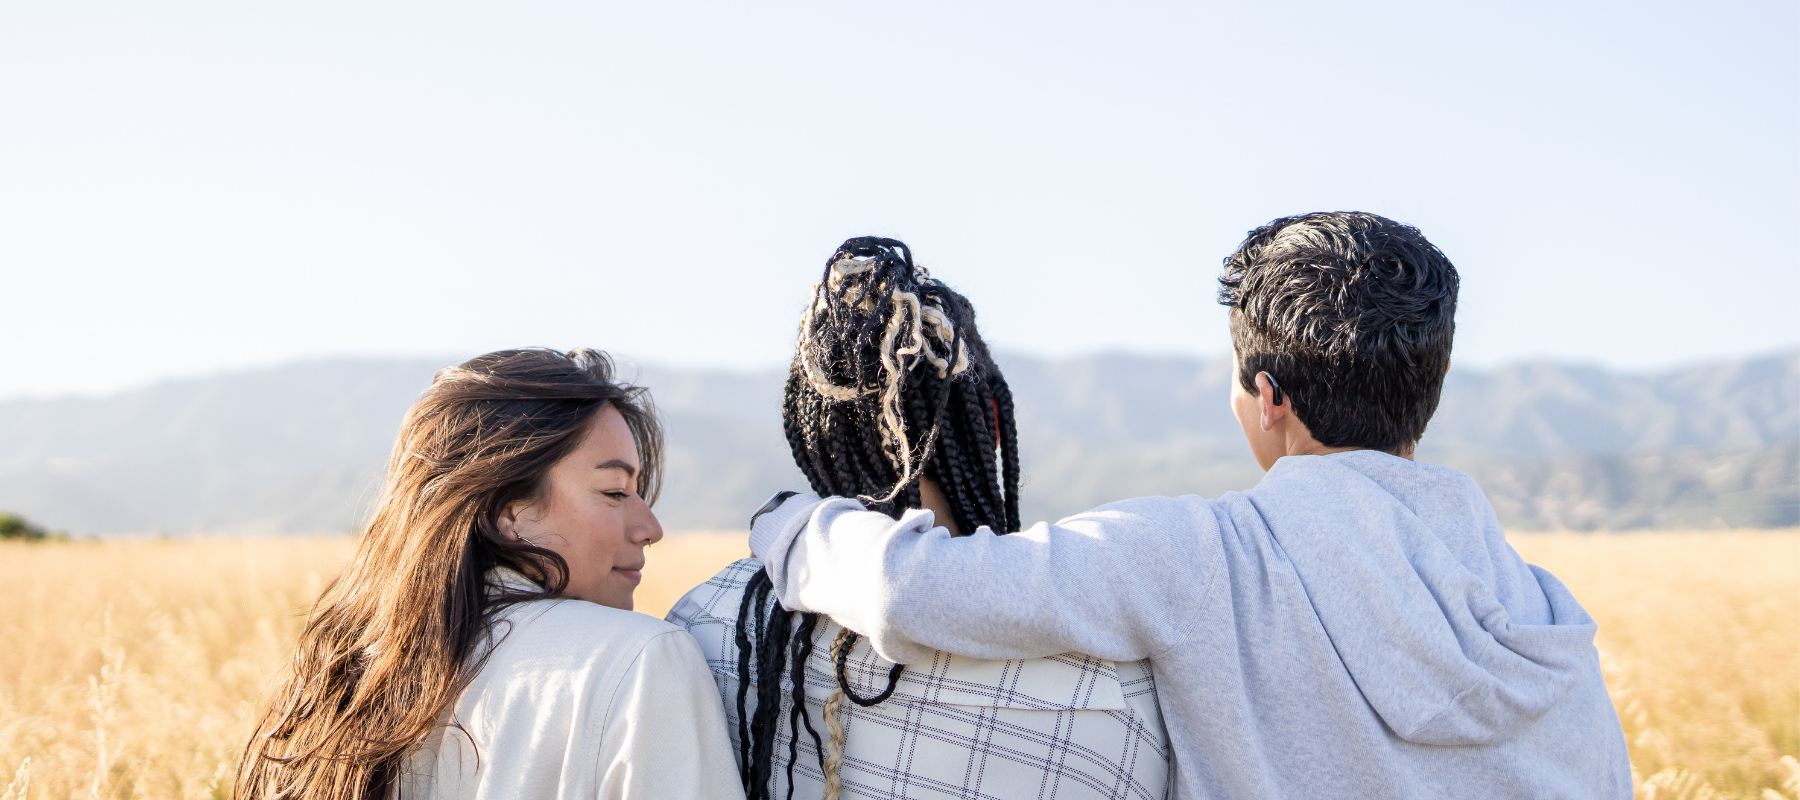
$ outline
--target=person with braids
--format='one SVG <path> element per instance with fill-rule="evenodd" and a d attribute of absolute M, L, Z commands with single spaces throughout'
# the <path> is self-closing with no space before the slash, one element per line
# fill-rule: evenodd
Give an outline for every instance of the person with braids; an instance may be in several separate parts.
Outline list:
<path fill-rule="evenodd" d="M 240 760 L 234 794 L 239 800 L 335 800 L 493 798 L 743 798 L 731 758 L 723 714 L 701 654 L 690 636 L 665 622 L 630 611 L 648 546 L 663 535 L 650 506 L 658 492 L 662 446 L 660 428 L 645 390 L 615 381 L 609 357 L 597 351 L 524 349 L 495 352 L 440 371 L 406 416 L 390 460 L 384 493 L 349 567 L 317 600 L 296 644 L 291 670 L 280 679 Z"/>
<path fill-rule="evenodd" d="M 941 653 L 920 653 L 899 664 L 874 652 L 854 621 L 795 611 L 778 599 L 762 563 L 746 558 L 683 597 L 668 618 L 693 632 L 712 668 L 724 702 L 746 796 L 759 799 L 918 798 L 1163 798 L 1170 758 L 1150 671 L 1142 660 L 1117 662 L 1069 651 L 1023 660 L 981 660 Z M 1020 469 L 1011 392 L 978 332 L 970 303 L 914 262 L 911 251 L 900 241 L 869 237 L 847 240 L 831 257 L 804 313 L 781 413 L 794 459 L 815 493 L 841 496 L 890 522 L 917 518 L 941 520 L 951 535 L 1007 535 L 1018 531 Z"/>
<path fill-rule="evenodd" d="M 952 536 L 929 510 L 890 517 L 839 491 L 790 498 L 752 524 L 751 549 L 767 565 L 772 601 L 796 612 L 824 614 L 862 635 L 879 656 L 913 668 L 942 651 L 993 660 L 1078 651 L 1117 661 L 1149 660 L 1173 749 L 1175 798 L 1632 798 L 1626 743 L 1593 646 L 1596 624 L 1562 583 L 1512 550 L 1480 488 L 1460 471 L 1413 461 L 1450 363 L 1459 278 L 1451 262 L 1416 229 L 1373 214 L 1335 211 L 1280 219 L 1253 231 L 1225 263 L 1218 297 L 1229 309 L 1236 370 L 1229 400 L 1265 478 L 1254 488 L 1210 500 L 1195 496 L 1130 499 L 1010 535 Z"/>

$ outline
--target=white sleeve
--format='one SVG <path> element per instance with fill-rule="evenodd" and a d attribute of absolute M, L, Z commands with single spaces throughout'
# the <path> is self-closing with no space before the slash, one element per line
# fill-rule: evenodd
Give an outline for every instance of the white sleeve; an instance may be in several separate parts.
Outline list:
<path fill-rule="evenodd" d="M 829 615 L 841 625 L 869 637 L 878 654 L 899 663 L 916 663 L 938 650 L 989 659 L 1034 658 L 1075 651 L 1124 662 L 1146 658 L 1179 642 L 1191 625 L 1191 612 L 1205 595 L 1220 570 L 1216 549 L 1203 544 L 1218 537 L 1219 523 L 1211 503 L 1197 498 L 1148 498 L 1126 501 L 1001 537 L 982 527 L 970 536 L 951 537 L 928 510 L 909 510 L 898 520 L 864 509 L 855 500 L 801 495 L 759 520 L 751 536 L 752 551 L 764 561 L 784 607 Z"/>
<path fill-rule="evenodd" d="M 741 800 L 744 794 L 726 732 L 726 722 L 718 690 L 694 639 L 684 631 L 672 631 L 652 637 L 619 684 L 600 739 L 599 796 L 608 800 L 636 800 L 640 798 L 689 798 Z"/>

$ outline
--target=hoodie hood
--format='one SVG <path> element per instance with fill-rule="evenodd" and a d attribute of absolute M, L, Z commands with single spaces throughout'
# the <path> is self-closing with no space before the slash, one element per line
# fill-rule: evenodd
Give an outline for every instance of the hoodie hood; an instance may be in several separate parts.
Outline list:
<path fill-rule="evenodd" d="M 1485 744 L 1508 740 L 1547 713 L 1593 667 L 1595 623 L 1560 582 L 1547 572 L 1524 563 L 1510 547 L 1478 485 L 1460 472 L 1370 450 L 1280 459 L 1257 488 L 1221 501 L 1251 504 L 1278 547 L 1297 572 L 1314 612 L 1358 690 L 1387 726 L 1404 740 L 1431 745 Z"/>

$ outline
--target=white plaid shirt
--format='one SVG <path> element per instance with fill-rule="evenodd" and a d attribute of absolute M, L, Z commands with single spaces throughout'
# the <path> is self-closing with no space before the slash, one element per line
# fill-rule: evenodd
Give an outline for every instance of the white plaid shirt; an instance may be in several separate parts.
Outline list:
<path fill-rule="evenodd" d="M 839 713 L 847 732 L 841 775 L 844 798 L 956 798 L 963 800 L 1112 798 L 1146 800 L 1165 797 L 1171 755 L 1147 662 L 1117 663 L 1084 655 L 1069 654 L 1029 660 L 988 661 L 939 652 L 927 663 L 908 664 L 891 699 L 867 709 L 845 701 Z M 736 620 L 745 584 L 763 566 L 755 559 L 742 559 L 687 594 L 669 613 L 668 621 L 686 628 L 700 643 L 723 698 L 734 752 L 738 745 Z M 822 738 L 827 736 L 822 705 L 836 684 L 828 650 L 840 627 L 821 618 L 806 672 L 807 713 Z M 846 676 L 858 696 L 871 697 L 885 689 L 891 664 L 874 653 L 861 637 L 849 655 Z M 793 772 L 794 798 L 821 798 L 824 786 L 817 751 L 802 726 Z M 772 797 L 786 798 L 792 682 L 784 675 Z M 745 703 L 754 713 L 754 685 Z"/>

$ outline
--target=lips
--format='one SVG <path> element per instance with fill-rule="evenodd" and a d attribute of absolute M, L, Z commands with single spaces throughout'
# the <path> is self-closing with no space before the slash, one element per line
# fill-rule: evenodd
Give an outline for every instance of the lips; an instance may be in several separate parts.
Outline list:
<path fill-rule="evenodd" d="M 613 572 L 619 575 L 632 584 L 635 585 L 641 581 L 641 565 L 636 568 L 632 568 L 614 567 Z"/>

